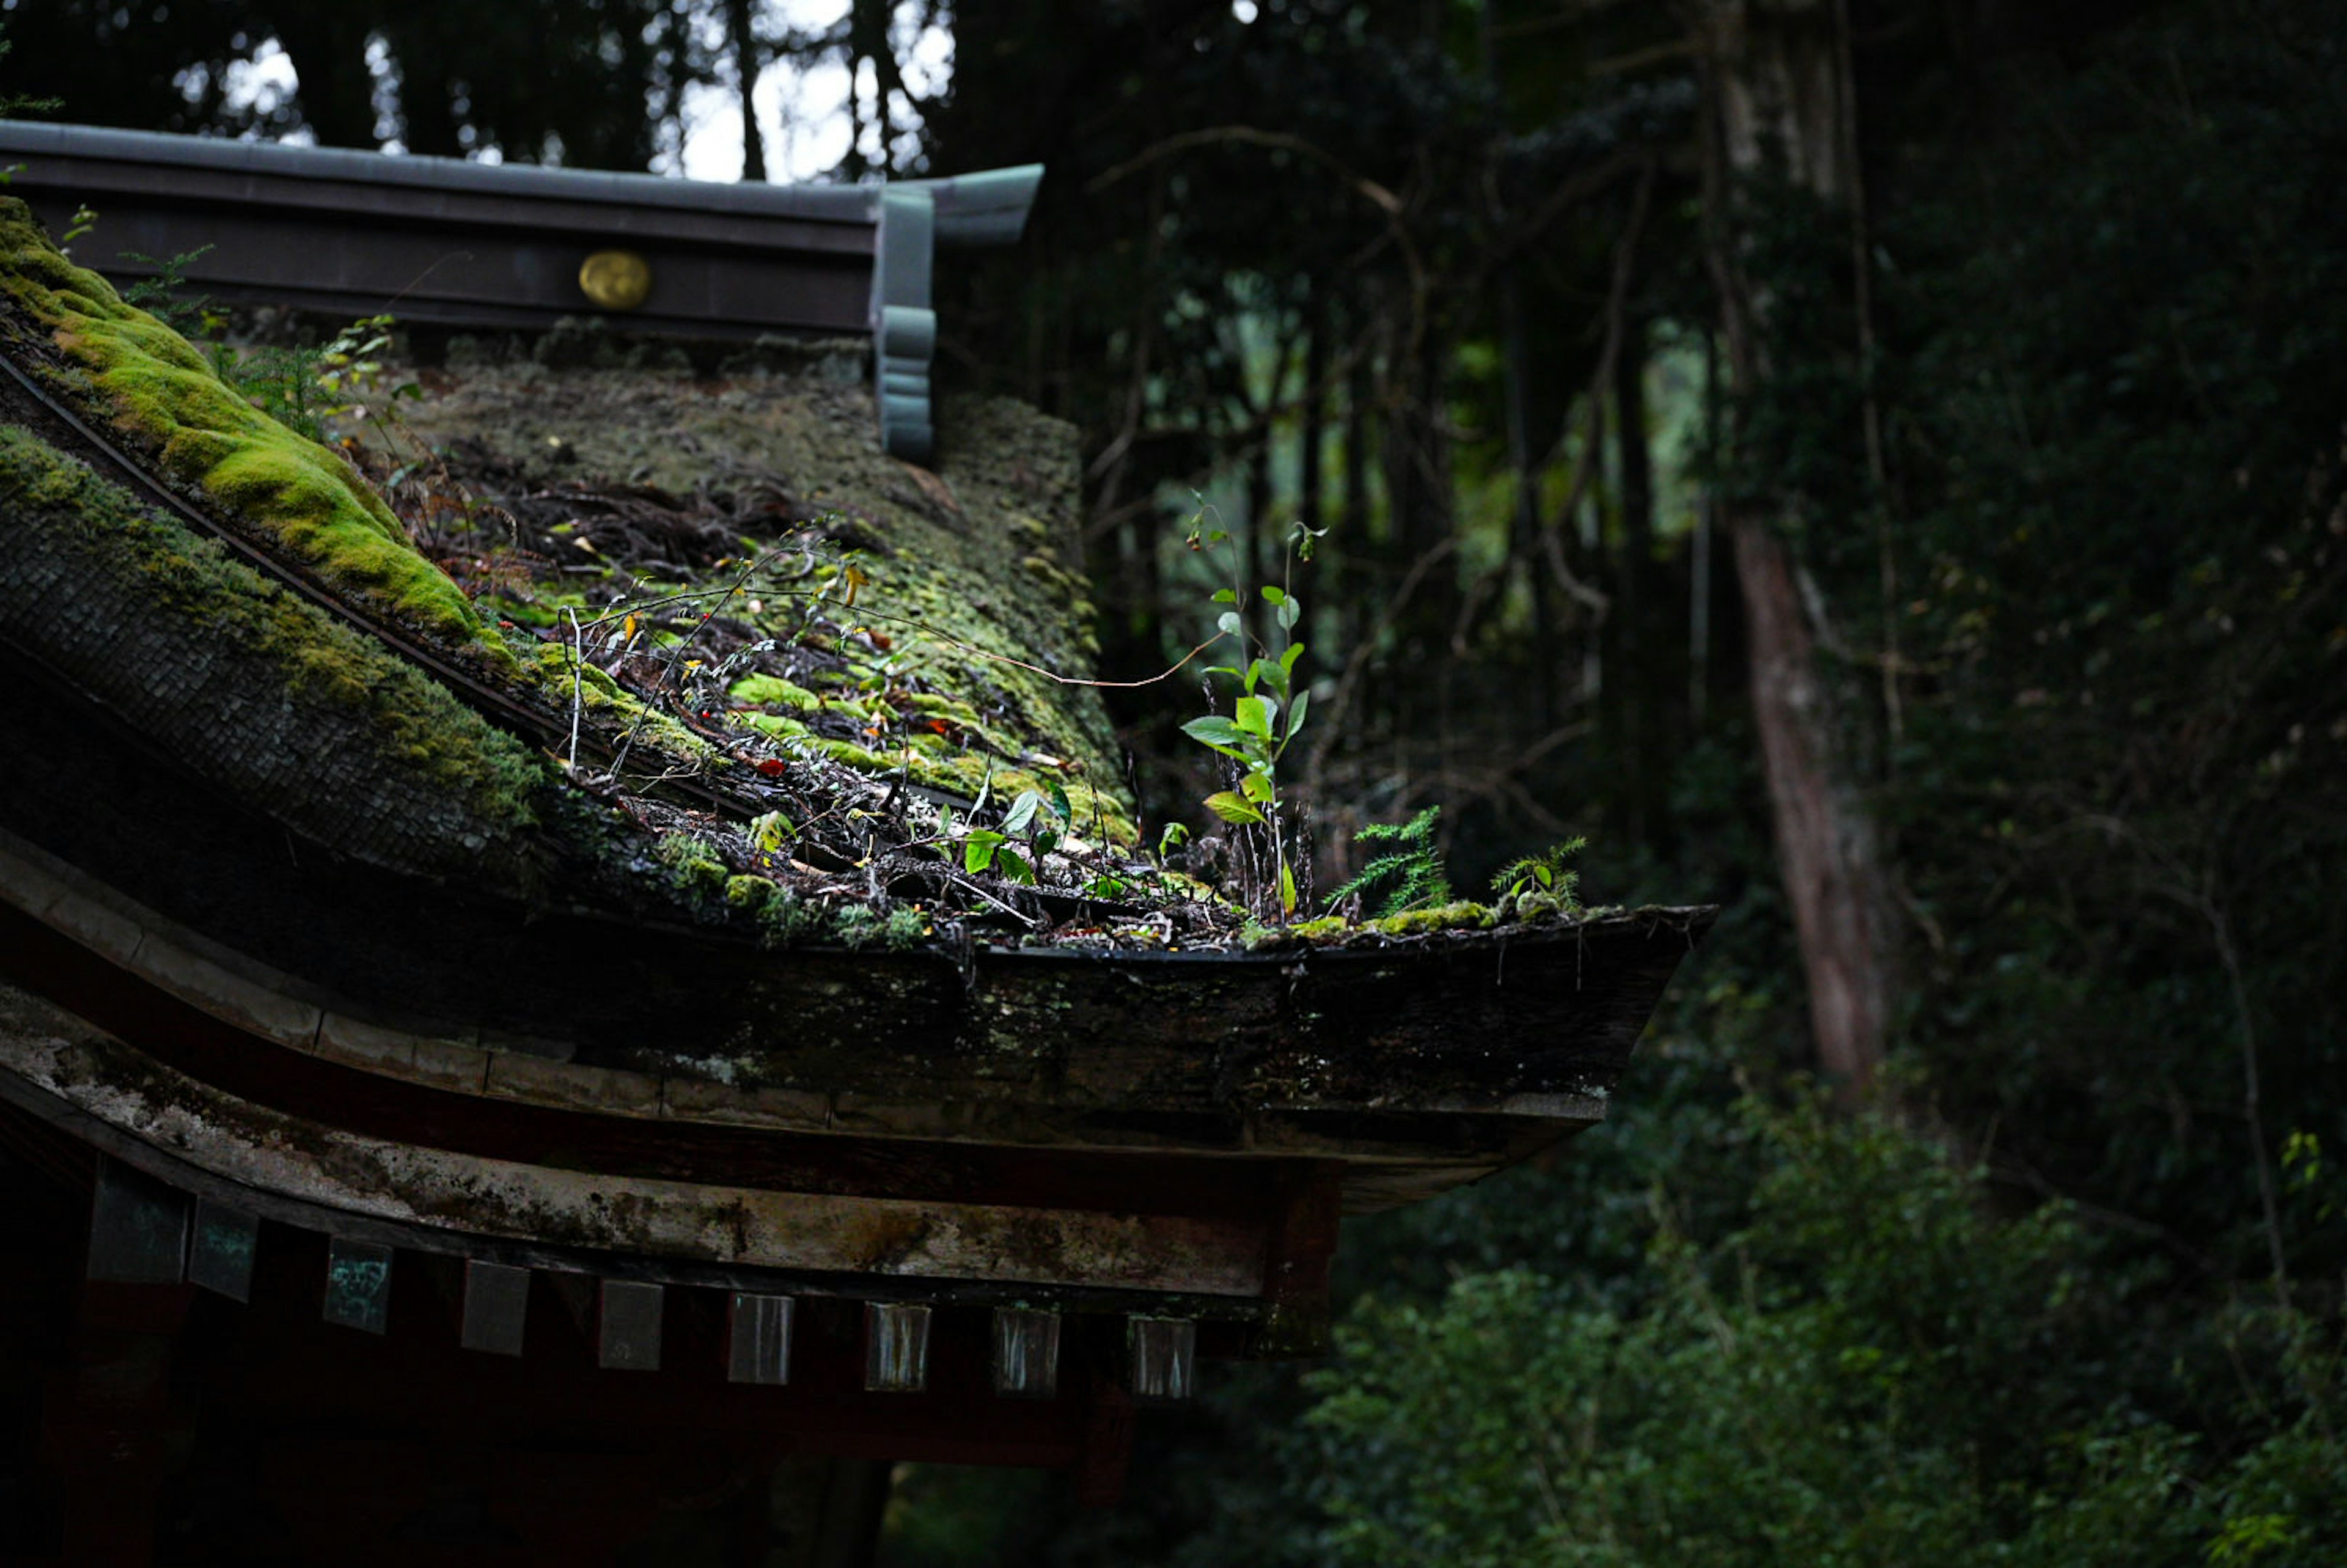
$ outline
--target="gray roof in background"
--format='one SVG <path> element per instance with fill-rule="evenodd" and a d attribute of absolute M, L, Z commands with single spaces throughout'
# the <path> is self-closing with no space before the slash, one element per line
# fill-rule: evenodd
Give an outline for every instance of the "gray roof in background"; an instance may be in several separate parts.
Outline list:
<path fill-rule="evenodd" d="M 476 162 L 461 159 L 15 120 L 0 122 L 0 154 L 13 159 L 56 157 L 248 174 L 273 179 L 311 179 L 457 192 L 524 200 L 535 199 L 756 217 L 779 217 L 865 224 L 876 222 L 884 185 L 721 183 L 653 175 Z M 1043 171 L 1040 164 L 947 178 L 894 182 L 897 188 L 926 190 L 935 200 L 938 241 L 952 244 L 1008 244 L 1019 239 Z"/>

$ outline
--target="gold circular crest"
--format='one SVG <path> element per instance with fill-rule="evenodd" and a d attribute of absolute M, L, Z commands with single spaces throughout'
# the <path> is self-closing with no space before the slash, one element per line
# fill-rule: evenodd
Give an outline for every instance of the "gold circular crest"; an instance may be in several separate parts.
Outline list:
<path fill-rule="evenodd" d="M 650 293 L 652 280 L 650 266 L 641 255 L 627 251 L 611 250 L 594 252 L 582 262 L 579 274 L 579 285 L 589 300 L 600 308 L 612 311 L 631 311 L 642 305 Z"/>

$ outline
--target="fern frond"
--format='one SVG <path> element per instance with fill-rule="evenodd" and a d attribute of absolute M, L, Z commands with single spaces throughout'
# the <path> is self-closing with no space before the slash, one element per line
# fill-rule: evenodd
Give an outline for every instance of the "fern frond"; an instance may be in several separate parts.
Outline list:
<path fill-rule="evenodd" d="M 1503 866 L 1493 876 L 1491 886 L 1495 895 L 1535 893 L 1551 896 L 1560 900 L 1569 910 L 1581 907 L 1577 894 L 1579 871 L 1565 868 L 1564 862 L 1585 848 L 1586 839 L 1579 836 L 1558 843 L 1537 854 L 1522 856 Z"/>
<path fill-rule="evenodd" d="M 1335 890 L 1327 899 L 1332 907 L 1355 895 L 1383 889 L 1385 896 L 1378 912 L 1381 917 L 1450 902 L 1452 894 L 1432 836 L 1441 808 L 1437 804 L 1425 807 L 1405 825 L 1367 824 L 1355 832 L 1356 844 L 1394 844 L 1402 846 L 1395 852 L 1373 857 L 1356 876 Z"/>

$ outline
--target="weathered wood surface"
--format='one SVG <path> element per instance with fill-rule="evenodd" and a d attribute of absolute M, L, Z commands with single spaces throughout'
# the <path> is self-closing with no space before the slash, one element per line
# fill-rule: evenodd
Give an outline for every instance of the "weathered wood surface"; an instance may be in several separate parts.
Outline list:
<path fill-rule="evenodd" d="M 354 1132 L 260 1106 L 176 1072 L 121 1042 L 82 1030 L 69 1039 L 21 997 L 0 993 L 0 1092 L 40 1112 L 71 1109 L 63 1124 L 140 1162 L 138 1144 L 167 1152 L 166 1174 L 244 1201 L 267 1215 L 333 1230 L 353 1261 L 335 1276 L 346 1321 L 366 1317 L 381 1291 L 360 1287 L 367 1258 L 387 1265 L 390 1245 L 455 1251 L 501 1249 L 505 1258 L 558 1266 L 602 1251 L 644 1259 L 656 1277 L 662 1261 L 778 1271 L 809 1288 L 839 1288 L 836 1277 L 1061 1286 L 1254 1298 L 1263 1294 L 1266 1234 L 1277 1194 L 1260 1194 L 1264 1214 L 1190 1214 L 1173 1194 L 1150 1209 L 1126 1212 L 1046 1201 L 1039 1192 L 1021 1204 L 844 1193 L 836 1173 L 810 1191 L 726 1181 L 711 1170 L 697 1181 L 497 1159 Z M 102 1279 L 174 1284 L 181 1278 L 191 1208 L 186 1194 L 129 1165 L 109 1163 L 99 1194 L 93 1259 Z"/>

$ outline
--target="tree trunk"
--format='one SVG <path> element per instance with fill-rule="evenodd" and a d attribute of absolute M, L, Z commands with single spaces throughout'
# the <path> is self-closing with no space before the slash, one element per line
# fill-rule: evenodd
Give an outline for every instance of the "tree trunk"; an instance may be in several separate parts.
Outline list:
<path fill-rule="evenodd" d="M 743 163 L 742 179 L 746 182 L 764 182 L 768 177 L 762 133 L 754 103 L 754 92 L 761 71 L 758 45 L 753 29 L 751 0 L 728 0 L 726 14 L 730 41 L 733 46 L 743 126 Z"/>
<path fill-rule="evenodd" d="M 1664 717 L 1676 702 L 1675 651 L 1656 631 L 1655 492 L 1645 385 L 1649 345 L 1648 323 L 1635 315 L 1626 321 L 1615 362 L 1613 391 L 1620 530 L 1612 611 L 1616 679 L 1613 685 L 1623 720 L 1622 754 L 1626 766 L 1621 800 L 1631 841 L 1661 847 L 1670 836 Z"/>
<path fill-rule="evenodd" d="M 1312 284 L 1305 310 L 1305 351 L 1299 448 L 1299 513 L 1307 528 L 1325 528 L 1324 472 L 1326 427 L 1328 420 L 1327 356 L 1328 314 L 1320 286 Z"/>
<path fill-rule="evenodd" d="M 902 77 L 888 31 L 894 9 L 891 0 L 853 0 L 849 9 L 849 102 L 855 112 L 855 141 L 846 166 L 852 176 L 859 178 L 866 172 L 891 173 L 895 168 L 895 123 L 892 97 L 902 90 Z M 868 121 L 862 118 L 856 81 L 860 76 L 859 62 L 867 60 L 873 64 L 875 89 L 872 117 Z M 876 158 L 866 159 L 860 151 L 866 125 L 877 128 L 878 152 Z"/>
<path fill-rule="evenodd" d="M 365 57 L 370 22 L 366 15 L 333 7 L 294 6 L 286 8 L 275 27 L 280 43 L 291 58 L 298 78 L 296 96 L 303 121 L 322 146 L 373 149 L 375 146 L 374 80 Z"/>
<path fill-rule="evenodd" d="M 1799 508 L 1798 497 L 1734 507 L 1727 524 L 1747 622 L 1753 703 L 1781 875 L 1795 920 L 1810 999 L 1812 1029 L 1819 1068 L 1851 1090 L 1864 1087 L 1881 1062 L 1894 984 L 1888 886 L 1875 827 L 1853 779 L 1841 712 L 1819 660 L 1819 634 L 1784 525 Z M 1835 205 L 1856 195 L 1843 116 L 1850 112 L 1836 6 L 1828 0 L 1709 0 L 1704 8 L 1715 137 L 1707 197 L 1712 207 L 1713 267 L 1721 292 L 1728 369 L 1737 389 L 1748 395 L 1773 373 L 1760 338 L 1770 300 L 1744 272 L 1739 189 L 1757 176 L 1774 176 Z"/>

